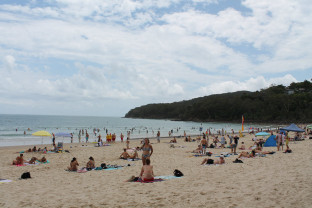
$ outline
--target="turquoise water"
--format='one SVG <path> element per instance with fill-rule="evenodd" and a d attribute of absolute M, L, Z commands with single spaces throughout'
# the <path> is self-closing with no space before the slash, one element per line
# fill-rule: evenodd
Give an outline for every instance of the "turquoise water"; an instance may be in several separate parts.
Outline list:
<path fill-rule="evenodd" d="M 100 133 L 103 138 L 106 134 L 106 128 L 109 133 L 115 133 L 117 136 L 117 141 L 120 140 L 120 134 L 123 133 L 126 139 L 127 131 L 131 131 L 131 139 L 149 137 L 149 138 L 156 137 L 157 131 L 160 131 L 162 137 L 168 137 L 168 132 L 173 130 L 173 136 L 183 136 L 185 131 L 187 135 L 195 135 L 200 133 L 200 127 L 202 127 L 205 132 L 209 127 L 213 133 L 223 128 L 227 131 L 231 131 L 231 129 L 237 131 L 241 128 L 241 124 L 229 123 L 209 123 L 189 122 L 165 120 L 143 119 L 136 119 L 113 117 L 69 116 L 55 116 L 33 115 L 10 115 L 0 114 L 0 146 L 30 145 L 37 144 L 51 144 L 53 140 L 49 137 L 39 137 L 30 135 L 33 133 L 40 130 L 44 130 L 53 133 L 61 133 L 59 132 L 73 133 L 74 137 L 74 142 L 78 142 L 78 133 L 80 129 L 87 129 L 90 136 L 89 141 L 93 142 Z M 60 138 L 56 137 L 56 142 L 61 141 L 68 143 L 70 142 L 70 138 Z M 98 129 L 101 131 L 95 135 L 92 133 L 94 128 Z M 85 141 L 84 136 L 81 141 Z M 26 135 L 23 134 L 25 130 Z"/>

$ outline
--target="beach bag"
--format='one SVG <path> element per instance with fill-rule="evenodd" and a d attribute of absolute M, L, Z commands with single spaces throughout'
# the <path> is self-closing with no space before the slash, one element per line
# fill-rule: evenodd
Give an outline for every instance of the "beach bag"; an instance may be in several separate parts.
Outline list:
<path fill-rule="evenodd" d="M 183 175 L 183 174 L 180 170 L 176 169 L 174 171 L 174 176 L 178 177 L 182 177 Z"/>
<path fill-rule="evenodd" d="M 21 179 L 26 179 L 31 178 L 30 173 L 31 172 L 25 172 L 21 175 Z"/>

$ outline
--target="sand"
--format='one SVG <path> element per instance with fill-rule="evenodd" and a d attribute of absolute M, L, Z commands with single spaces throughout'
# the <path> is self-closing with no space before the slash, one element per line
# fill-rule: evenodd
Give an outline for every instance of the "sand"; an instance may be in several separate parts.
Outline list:
<path fill-rule="evenodd" d="M 168 143 L 169 139 L 163 139 L 159 145 L 155 140 L 151 140 L 154 150 L 151 159 L 155 174 L 159 176 L 172 175 L 175 168 L 184 172 L 185 177 L 147 184 L 132 182 L 124 182 L 132 175 L 138 176 L 142 165 L 141 161 L 128 162 L 118 158 L 126 144 L 121 142 L 105 147 L 94 147 L 93 143 L 86 146 L 79 144 L 66 144 L 65 148 L 71 153 L 47 154 L 46 157 L 51 163 L 32 166 L 17 167 L 10 165 L 11 161 L 19 155 L 15 152 L 27 149 L 27 147 L 0 147 L 0 178 L 13 180 L 13 182 L 0 184 L 0 207 L 312 207 L 312 165 L 311 158 L 312 140 L 307 139 L 303 141 L 289 144 L 294 153 L 286 154 L 281 152 L 263 157 L 243 159 L 243 163 L 232 163 L 237 156 L 232 156 L 225 158 L 227 164 L 215 166 L 200 166 L 203 157 L 192 157 L 190 151 L 196 149 L 198 142 L 187 143 L 178 138 L 178 144 L 186 148 L 170 148 Z M 73 156 L 77 157 L 80 167 L 85 166 L 90 156 L 94 157 L 97 167 L 103 162 L 108 164 L 131 165 L 117 170 L 92 171 L 85 173 L 75 173 L 65 171 Z M 214 153 L 211 158 L 218 159 L 214 156 L 224 152 L 230 152 L 230 149 L 208 149 Z M 19 180 L 22 173 L 27 171 L 31 172 L 31 179 Z M 24 153 L 25 159 L 29 159 L 33 156 L 42 157 L 42 153 Z M 247 147 L 252 144 L 251 136 L 247 135 L 239 141 L 245 141 Z M 139 146 L 139 140 L 130 142 L 130 147 Z M 277 150 L 272 147 L 264 150 Z"/>

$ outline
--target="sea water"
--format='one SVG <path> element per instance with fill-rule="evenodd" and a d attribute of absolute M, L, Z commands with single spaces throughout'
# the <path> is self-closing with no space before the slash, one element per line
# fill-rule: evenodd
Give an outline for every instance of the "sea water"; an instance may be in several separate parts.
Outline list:
<path fill-rule="evenodd" d="M 52 137 L 31 136 L 36 131 L 44 130 L 50 133 L 72 133 L 74 142 L 78 142 L 78 136 L 79 130 L 87 130 L 90 136 L 89 142 L 93 142 L 97 140 L 97 136 L 100 134 L 105 141 L 106 131 L 111 134 L 115 133 L 118 141 L 121 133 L 124 135 L 124 139 L 126 139 L 128 130 L 131 132 L 130 139 L 145 138 L 145 137 L 150 138 L 156 137 L 157 132 L 160 131 L 161 137 L 169 137 L 169 131 L 173 132 L 170 136 L 184 136 L 184 130 L 187 135 L 198 135 L 210 128 L 212 133 L 215 133 L 223 128 L 224 131 L 231 132 L 232 128 L 236 131 L 242 128 L 240 123 L 221 123 L 207 122 L 203 123 L 199 122 L 191 122 L 164 120 L 146 119 L 137 119 L 114 117 L 77 116 L 63 116 L 41 115 L 14 115 L 0 114 L 0 146 L 32 145 L 39 144 L 52 144 Z M 67 143 L 69 143 L 71 139 L 67 137 L 56 137 L 56 142 L 61 141 Z M 100 131 L 96 135 L 93 133 L 93 129 L 99 129 Z M 85 136 L 82 136 L 80 141 L 85 142 Z"/>

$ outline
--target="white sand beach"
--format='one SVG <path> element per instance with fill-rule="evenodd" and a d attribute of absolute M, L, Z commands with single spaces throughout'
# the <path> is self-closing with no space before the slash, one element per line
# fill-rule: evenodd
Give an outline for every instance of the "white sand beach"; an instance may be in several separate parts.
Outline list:
<path fill-rule="evenodd" d="M 132 175 L 138 176 L 142 165 L 142 161 L 125 161 L 118 158 L 126 144 L 118 142 L 110 146 L 96 147 L 92 144 L 85 146 L 81 144 L 66 144 L 65 148 L 71 153 L 44 154 L 51 163 L 19 167 L 11 165 L 12 160 L 19 156 L 18 151 L 25 150 L 30 147 L 23 146 L 0 148 L 0 178 L 13 180 L 13 182 L 0 184 L 0 207 L 311 207 L 312 201 L 312 169 L 311 156 L 312 140 L 307 139 L 303 141 L 290 143 L 290 148 L 294 151 L 289 154 L 280 152 L 264 157 L 259 157 L 242 159 L 244 163 L 233 163 L 237 155 L 224 158 L 227 164 L 204 166 L 200 165 L 204 157 L 192 157 L 191 151 L 197 148 L 198 142 L 185 142 L 179 137 L 176 146 L 182 146 L 186 148 L 170 148 L 169 139 L 164 139 L 158 144 L 155 140 L 151 140 L 154 150 L 151 160 L 155 175 L 161 176 L 173 175 L 174 168 L 183 171 L 184 177 L 152 183 L 124 182 Z M 130 165 L 116 170 L 109 170 L 91 171 L 84 173 L 69 172 L 65 171 L 73 157 L 76 157 L 81 167 L 85 166 L 90 156 L 94 157 L 97 166 L 104 162 L 107 164 Z M 230 152 L 230 149 L 207 149 L 215 154 L 210 157 L 214 159 L 223 152 Z M 247 147 L 252 146 L 251 136 L 247 135 L 239 140 L 244 141 Z M 25 153 L 24 158 L 29 160 L 32 156 L 43 157 L 43 153 Z M 22 173 L 26 171 L 30 172 L 32 179 L 19 180 Z M 130 142 L 130 147 L 140 146 L 140 139 Z M 270 147 L 264 149 L 276 151 L 276 147 Z"/>

